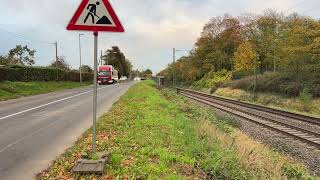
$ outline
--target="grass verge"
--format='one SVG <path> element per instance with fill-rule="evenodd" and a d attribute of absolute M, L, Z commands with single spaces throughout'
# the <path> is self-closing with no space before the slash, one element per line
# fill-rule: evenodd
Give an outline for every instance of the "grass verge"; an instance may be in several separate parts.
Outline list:
<path fill-rule="evenodd" d="M 320 117 L 320 99 L 309 99 L 307 100 L 302 96 L 295 98 L 286 98 L 278 95 L 274 95 L 269 93 L 258 93 L 258 97 L 256 102 L 255 100 L 254 102 L 252 93 L 239 89 L 224 88 L 220 88 L 215 92 L 215 96 L 216 95 L 227 97 L 238 100 L 243 101 L 249 102 L 266 106 L 274 108 L 293 112 L 297 113 L 311 116 Z"/>
<path fill-rule="evenodd" d="M 293 163 L 290 159 L 268 149 L 264 146 L 252 140 L 234 128 L 235 123 L 216 117 L 211 109 L 194 105 L 187 100 L 170 91 L 156 89 L 154 83 L 149 80 L 135 85 L 116 103 L 110 111 L 100 118 L 97 127 L 98 136 L 97 143 L 99 152 L 107 150 L 112 153 L 109 164 L 105 171 L 106 175 L 102 176 L 90 175 L 86 176 L 76 175 L 74 179 L 291 179 L 312 179 L 301 165 Z M 73 178 L 72 169 L 75 161 L 84 153 L 90 151 L 92 137 L 91 130 L 88 130 L 75 144 L 53 163 L 51 167 L 38 175 L 37 179 L 68 179 Z"/>
<path fill-rule="evenodd" d="M 70 89 L 88 85 L 92 83 L 90 82 L 85 82 L 81 85 L 80 83 L 74 82 L 14 82 L 6 81 L 4 82 L 0 82 L 0 101 L 1 101 L 18 98 L 21 97 L 42 94 L 55 91 L 66 89 Z"/>

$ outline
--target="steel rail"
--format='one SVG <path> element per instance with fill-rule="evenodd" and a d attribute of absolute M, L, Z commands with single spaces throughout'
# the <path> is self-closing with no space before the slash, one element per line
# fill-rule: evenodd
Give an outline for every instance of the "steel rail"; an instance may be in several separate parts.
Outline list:
<path fill-rule="evenodd" d="M 192 92 L 190 93 L 202 95 L 207 97 L 211 97 L 217 99 L 239 105 L 249 108 L 266 112 L 276 114 L 274 115 L 279 115 L 284 117 L 294 119 L 299 121 L 306 122 L 316 125 L 319 125 L 320 127 L 320 118 L 313 117 L 295 113 L 281 110 L 263 106 L 235 100 L 232 100 L 230 99 L 217 96 L 213 96 L 213 95 L 201 92 L 191 90 L 187 89 L 177 88 L 177 91 Z"/>
<path fill-rule="evenodd" d="M 311 134 L 319 138 L 320 138 L 320 134 L 312 131 L 295 126 L 271 119 L 272 118 L 266 118 L 266 117 L 256 113 L 250 112 L 240 109 L 240 106 L 236 107 L 231 108 L 234 109 L 240 112 L 248 114 L 259 118 L 264 119 L 268 121 L 270 121 L 274 123 L 279 124 L 283 126 L 286 126 L 292 129 L 295 129 L 306 133 Z M 200 97 L 202 96 L 197 95 L 197 98 L 209 101 L 210 102 L 218 104 L 222 106 L 225 104 L 217 102 L 213 102 L 212 99 L 207 99 Z M 192 94 L 187 94 L 190 95 L 192 96 Z M 186 93 L 181 93 L 184 94 Z M 216 99 L 215 101 L 217 101 Z M 223 102 L 222 100 L 221 102 Z M 227 103 L 229 103 L 228 101 Z"/>
<path fill-rule="evenodd" d="M 290 136 L 312 145 L 320 149 L 320 134 L 315 132 L 284 123 L 280 122 L 264 116 L 254 113 L 245 111 L 240 109 L 241 108 L 229 107 L 224 103 L 229 103 L 229 104 L 241 106 L 233 101 L 224 101 L 225 99 L 220 97 L 216 100 L 216 96 L 208 95 L 208 94 L 179 88 L 177 93 L 181 93 L 184 96 L 197 101 L 216 108 L 220 110 L 234 115 L 245 119 L 268 128 Z M 246 105 L 245 108 L 249 108 Z M 262 112 L 263 110 L 258 109 Z M 216 101 L 221 101 L 220 103 Z M 256 108 L 251 108 L 254 109 Z"/>

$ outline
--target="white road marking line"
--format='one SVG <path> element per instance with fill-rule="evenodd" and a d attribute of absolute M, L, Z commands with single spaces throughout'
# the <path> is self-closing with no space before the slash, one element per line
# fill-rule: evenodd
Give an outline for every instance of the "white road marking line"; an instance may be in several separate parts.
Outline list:
<path fill-rule="evenodd" d="M 15 116 L 21 114 L 34 110 L 47 106 L 58 103 L 59 102 L 67 100 L 73 98 L 86 94 L 91 93 L 89 92 L 93 92 L 93 90 L 92 90 L 85 92 L 75 95 L 68 97 L 58 100 L 45 104 L 32 108 L 25 110 L 9 115 L 2 117 L 0 117 L 0 121 L 1 120 Z M 99 88 L 98 90 L 104 89 L 109 87 L 111 86 L 106 86 L 108 87 Z"/>

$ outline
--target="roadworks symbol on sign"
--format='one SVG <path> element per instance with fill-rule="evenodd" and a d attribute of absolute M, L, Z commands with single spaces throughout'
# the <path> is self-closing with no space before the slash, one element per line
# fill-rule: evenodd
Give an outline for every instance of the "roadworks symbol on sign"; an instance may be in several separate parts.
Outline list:
<path fill-rule="evenodd" d="M 108 0 L 83 0 L 75 14 L 67 27 L 67 30 L 73 30 L 96 31 L 102 31 L 119 32 L 123 32 L 124 30 L 116 14 Z"/>

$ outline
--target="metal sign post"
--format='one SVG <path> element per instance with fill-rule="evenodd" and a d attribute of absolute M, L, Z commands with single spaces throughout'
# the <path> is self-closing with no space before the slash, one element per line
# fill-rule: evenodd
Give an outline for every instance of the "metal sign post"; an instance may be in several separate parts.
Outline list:
<path fill-rule="evenodd" d="M 96 139 L 97 141 L 96 135 L 97 107 L 97 87 L 98 65 L 98 31 L 111 32 L 124 32 L 124 29 L 109 1 L 110 0 L 95 0 L 94 2 L 87 0 L 82 0 L 82 1 L 79 7 L 72 18 L 67 27 L 67 30 L 92 31 L 94 35 L 94 77 L 93 84 L 94 82 L 93 91 L 93 124 L 92 151 L 95 153 L 97 150 Z M 80 34 L 79 36 L 79 45 L 80 43 Z"/>
<path fill-rule="evenodd" d="M 82 84 L 82 68 L 81 55 L 81 49 L 80 38 L 80 34 L 79 36 L 79 47 L 80 61 L 79 75 L 80 79 L 80 84 Z"/>
<path fill-rule="evenodd" d="M 116 14 L 109 1 L 110 0 L 82 0 L 82 1 L 79 7 L 72 18 L 67 27 L 67 30 L 90 31 L 94 32 L 94 60 L 93 97 L 93 121 L 92 152 L 95 153 L 97 152 L 97 131 L 96 127 L 97 115 L 97 89 L 98 67 L 98 31 L 111 32 L 124 32 L 124 29 L 119 20 Z M 73 170 L 76 173 L 92 173 L 103 174 L 107 160 L 107 154 L 103 153 L 99 155 L 100 160 L 96 160 L 82 159 L 78 160 Z M 79 40 L 80 42 L 80 35 Z"/>
<path fill-rule="evenodd" d="M 94 81 L 93 98 L 93 126 L 92 149 L 95 154 L 96 150 L 96 127 L 97 109 L 97 81 L 98 69 L 97 65 L 98 61 L 97 62 L 98 56 L 98 32 L 94 32 L 93 35 L 94 33 Z"/>

